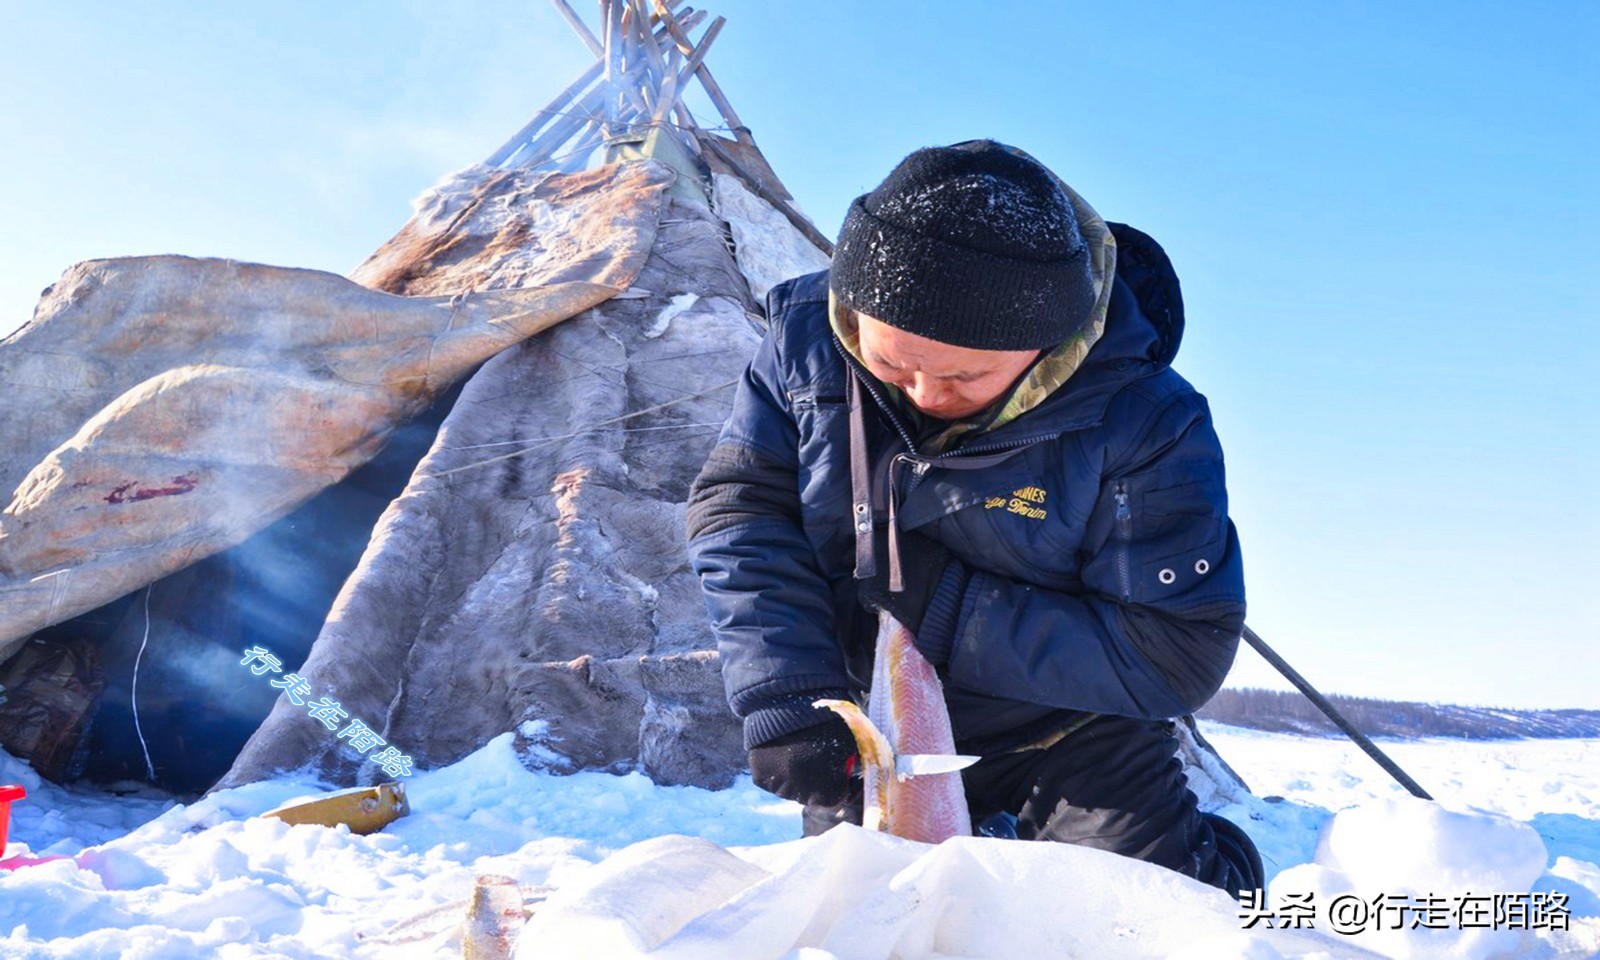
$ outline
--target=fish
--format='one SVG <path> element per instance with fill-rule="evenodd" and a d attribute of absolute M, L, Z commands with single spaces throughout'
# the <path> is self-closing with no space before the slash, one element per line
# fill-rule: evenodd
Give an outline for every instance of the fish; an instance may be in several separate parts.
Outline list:
<path fill-rule="evenodd" d="M 513 878 L 497 875 L 487 874 L 478 876 L 468 904 L 468 916 L 462 927 L 462 957 L 466 960 L 511 960 L 518 936 L 529 915 L 521 889 Z"/>
<path fill-rule="evenodd" d="M 956 754 L 953 733 L 940 681 L 933 666 L 916 649 L 911 631 L 885 610 L 880 616 L 873 675 L 866 713 L 853 700 L 817 699 L 812 706 L 833 710 L 845 721 L 857 743 L 864 783 L 863 827 L 934 845 L 955 836 L 971 836 L 970 816 L 959 771 L 980 758 Z"/>

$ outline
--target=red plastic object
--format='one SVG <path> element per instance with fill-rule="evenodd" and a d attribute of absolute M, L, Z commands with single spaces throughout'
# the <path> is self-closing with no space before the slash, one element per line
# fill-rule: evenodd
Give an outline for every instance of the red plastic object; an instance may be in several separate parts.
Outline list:
<path fill-rule="evenodd" d="M 25 788 L 19 785 L 0 785 L 0 859 L 3 859 L 6 846 L 11 802 L 27 797 Z"/>
<path fill-rule="evenodd" d="M 0 857 L 4 857 L 10 812 L 10 804 L 27 796 L 25 788 L 19 785 L 0 785 Z M 0 859 L 0 871 L 14 870 L 23 867 L 36 865 L 62 859 L 71 859 L 60 855 L 48 855 L 41 857 L 34 857 L 20 855 L 7 859 Z"/>

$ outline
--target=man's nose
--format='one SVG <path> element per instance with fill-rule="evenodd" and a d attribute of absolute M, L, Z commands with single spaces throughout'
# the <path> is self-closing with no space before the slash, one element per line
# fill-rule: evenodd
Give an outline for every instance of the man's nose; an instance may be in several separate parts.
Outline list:
<path fill-rule="evenodd" d="M 913 373 L 902 384 L 902 388 L 915 405 L 925 410 L 935 409 L 944 399 L 945 389 L 936 379 L 919 373 Z"/>

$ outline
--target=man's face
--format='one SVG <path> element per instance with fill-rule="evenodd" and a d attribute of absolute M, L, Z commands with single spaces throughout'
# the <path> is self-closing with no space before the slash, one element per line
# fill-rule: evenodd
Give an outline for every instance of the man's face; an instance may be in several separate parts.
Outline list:
<path fill-rule="evenodd" d="M 860 353 L 870 373 L 883 382 L 897 386 L 918 410 L 937 419 L 958 419 L 976 414 L 1002 396 L 1038 355 L 1040 350 L 1012 351 L 982 350 L 951 345 L 901 330 L 866 315 L 857 313 Z"/>

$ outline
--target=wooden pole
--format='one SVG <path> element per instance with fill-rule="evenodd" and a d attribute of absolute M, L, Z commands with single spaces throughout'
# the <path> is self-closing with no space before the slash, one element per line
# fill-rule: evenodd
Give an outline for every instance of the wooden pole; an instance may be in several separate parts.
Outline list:
<path fill-rule="evenodd" d="M 679 84 L 678 74 L 674 72 L 668 74 L 660 89 L 659 96 L 654 112 L 651 117 L 651 124 L 659 124 L 663 122 L 668 112 L 678 105 L 679 98 L 678 94 Z"/>
<path fill-rule="evenodd" d="M 596 84 L 582 99 L 576 102 L 566 116 L 549 127 L 537 137 L 516 154 L 519 166 L 530 166 L 542 163 L 586 124 L 592 121 L 598 122 L 603 120 L 604 101 L 611 93 L 612 87 L 602 82 Z"/>
<path fill-rule="evenodd" d="M 1343 732 L 1398 782 L 1414 796 L 1426 800 L 1433 799 L 1424 789 L 1338 711 L 1332 704 L 1249 627 L 1245 625 L 1242 638 L 1266 659 L 1331 720 Z"/>
<path fill-rule="evenodd" d="M 536 136 L 525 141 L 520 148 L 509 153 L 504 166 L 530 166 L 540 164 L 586 124 L 604 119 L 604 102 L 612 89 L 597 77 L 596 82 Z"/>
<path fill-rule="evenodd" d="M 633 22 L 634 14 L 631 0 L 617 0 L 620 12 L 617 42 L 620 49 L 619 64 L 621 73 L 628 73 L 636 66 L 644 65 L 642 51 L 637 48 L 634 37 Z M 655 104 L 652 84 L 647 80 L 640 84 L 638 91 L 645 106 L 647 115 L 653 114 Z"/>
<path fill-rule="evenodd" d="M 704 144 L 748 186 L 759 196 L 777 209 L 811 242 L 819 249 L 831 257 L 834 249 L 832 242 L 825 237 L 800 213 L 765 183 L 751 175 L 728 150 L 719 143 L 715 137 L 708 135 L 702 139 Z"/>
<path fill-rule="evenodd" d="M 647 106 L 653 110 L 657 104 L 661 79 L 654 74 L 653 64 L 646 54 L 648 23 L 641 30 L 640 21 L 641 15 L 638 9 L 636 0 L 623 0 L 623 18 L 625 64 L 630 69 L 637 65 L 644 68 L 641 77 L 641 89 Z"/>
<path fill-rule="evenodd" d="M 702 65 L 696 74 L 713 103 L 728 124 L 736 139 L 747 146 L 756 146 L 749 130 L 735 112 L 708 69 Z"/>
<path fill-rule="evenodd" d="M 704 153 L 697 137 L 693 133 L 698 130 L 698 126 L 683 99 L 684 91 L 676 86 L 676 77 L 685 58 L 675 43 L 667 45 L 668 61 L 668 69 L 675 85 L 674 92 L 673 114 L 679 127 L 689 134 L 687 141 L 697 155 Z"/>
<path fill-rule="evenodd" d="M 678 99 L 678 91 L 685 89 L 694 73 L 699 68 L 726 21 L 719 16 L 703 36 L 699 45 L 688 58 L 687 64 L 670 80 L 674 102 Z M 665 118 L 665 112 L 658 103 L 658 112 L 652 119 L 658 123 Z"/>
<path fill-rule="evenodd" d="M 602 46 L 572 8 L 563 0 L 551 0 L 558 10 L 596 58 L 603 61 L 604 53 Z"/>
<path fill-rule="evenodd" d="M 679 15 L 679 23 L 684 32 L 696 29 L 708 16 L 708 12 L 690 7 L 685 7 Z M 692 131 L 699 130 L 698 125 L 685 104 L 680 92 L 674 110 L 674 114 L 680 126 L 686 130 Z M 698 138 L 691 138 L 690 143 L 697 154 L 702 152 Z M 670 31 L 664 25 L 660 34 L 664 39 L 670 36 Z M 682 57 L 675 43 L 669 47 L 675 56 Z M 682 0 L 672 0 L 668 5 L 669 9 Z"/>
<path fill-rule="evenodd" d="M 658 15 L 646 13 L 649 0 L 619 0 L 636 12 L 627 25 L 633 29 L 624 34 L 636 53 L 626 55 L 625 80 L 607 82 L 630 100 L 640 115 L 659 124 L 669 108 L 680 128 L 691 132 L 699 129 L 680 96 L 686 85 L 677 79 L 682 54 L 669 26 Z M 596 61 L 579 76 L 484 162 L 489 165 L 524 165 L 541 162 L 575 134 L 600 111 L 604 97 L 596 97 L 590 87 L 601 77 L 608 59 L 605 45 L 594 35 L 565 0 L 551 1 L 588 49 L 596 56 Z M 685 6 L 673 24 L 681 32 L 695 29 L 708 15 L 706 11 Z M 670 96 L 649 97 L 645 87 L 653 89 L 667 82 L 675 84 Z M 686 142 L 695 153 L 702 152 L 697 138 L 690 136 Z M 665 0 L 669 12 L 684 0 Z M 648 18 L 661 24 L 653 29 L 645 27 Z M 662 57 L 663 46 L 673 58 L 671 63 Z"/>
<path fill-rule="evenodd" d="M 552 0 L 557 9 L 590 51 L 604 65 L 611 65 L 609 42 L 612 36 L 611 28 L 613 8 L 609 0 L 603 0 L 602 15 L 606 22 L 606 43 L 596 37 L 588 28 L 565 0 Z M 607 82 L 617 87 L 617 92 L 631 102 L 640 115 L 649 116 L 652 110 L 644 104 L 640 90 L 616 85 L 614 77 L 622 74 L 617 70 L 612 76 L 608 76 Z M 618 111 L 612 110 L 607 112 L 614 120 Z"/>
<path fill-rule="evenodd" d="M 754 142 L 747 127 L 741 121 L 707 68 L 702 63 L 695 72 L 713 103 L 728 124 L 734 135 L 742 143 L 753 148 Z M 691 53 L 693 46 L 673 14 L 660 0 L 656 0 L 657 12 L 682 51 L 687 55 Z"/>
<path fill-rule="evenodd" d="M 636 31 L 639 49 L 643 52 L 646 61 L 650 68 L 650 85 L 659 90 L 666 82 L 669 75 L 664 62 L 659 44 L 653 33 L 653 15 L 648 11 L 644 0 L 629 0 L 630 8 L 634 11 L 633 24 Z"/>
<path fill-rule="evenodd" d="M 706 55 L 726 22 L 725 18 L 719 16 L 713 22 L 701 39 L 700 43 L 689 56 L 686 66 L 682 70 L 682 83 L 686 84 L 690 74 L 700 69 Z"/>
<path fill-rule="evenodd" d="M 614 96 L 607 100 L 607 120 L 613 120 L 617 118 L 623 103 L 624 97 L 620 88 L 620 78 L 622 74 L 614 18 L 615 6 L 612 0 L 602 0 L 604 76 L 607 83 L 613 88 Z"/>
<path fill-rule="evenodd" d="M 678 127 L 692 134 L 699 129 L 692 115 L 679 97 L 674 105 L 673 112 Z M 698 138 L 691 135 L 687 141 L 697 155 L 701 152 Z"/>
<path fill-rule="evenodd" d="M 678 20 L 679 27 L 685 34 L 697 28 L 709 15 L 707 11 L 690 8 L 686 8 L 684 17 Z"/>
<path fill-rule="evenodd" d="M 615 59 L 620 97 L 616 119 L 630 126 L 636 123 L 647 120 L 653 115 L 655 104 L 650 102 L 644 88 L 649 85 L 646 76 L 646 64 L 641 57 L 628 57 L 628 32 L 625 22 L 625 0 L 613 0 L 611 27 L 613 37 L 613 55 Z"/>
<path fill-rule="evenodd" d="M 685 85 L 677 80 L 682 55 L 665 26 L 657 27 L 661 20 L 650 11 L 649 0 L 627 0 L 636 12 L 635 23 L 641 36 L 640 45 L 651 68 L 651 83 L 659 90 L 651 117 L 652 124 L 661 124 L 669 111 L 676 118 L 678 127 L 691 134 L 683 139 L 695 154 L 702 151 L 697 139 L 692 134 L 697 127 L 691 114 L 680 98 Z M 698 24 L 706 16 L 705 12 L 686 8 L 683 13 L 691 15 L 694 23 Z M 680 4 L 683 0 L 668 0 L 668 9 Z M 667 50 L 668 57 L 663 57 L 663 47 Z"/>
<path fill-rule="evenodd" d="M 541 110 L 522 128 L 510 138 L 485 161 L 486 165 L 496 166 L 500 165 L 539 132 L 547 122 L 561 116 L 570 109 L 575 98 L 598 78 L 601 72 L 601 64 L 597 61 L 586 70 L 545 108 Z"/>

